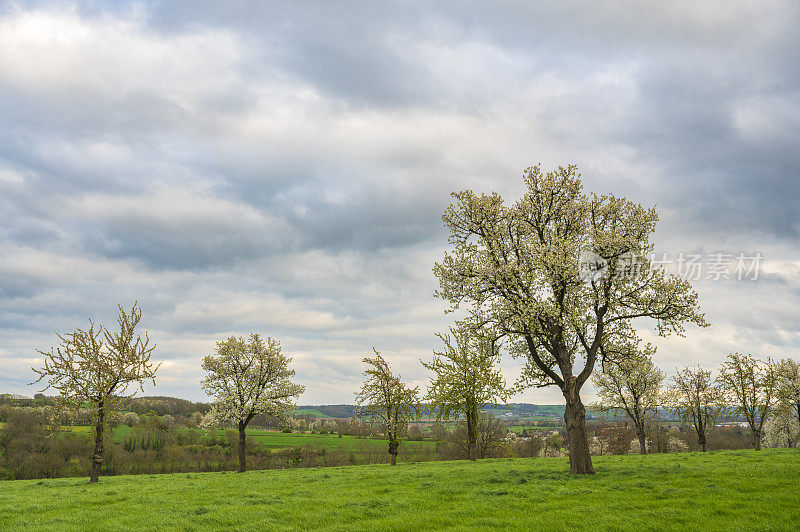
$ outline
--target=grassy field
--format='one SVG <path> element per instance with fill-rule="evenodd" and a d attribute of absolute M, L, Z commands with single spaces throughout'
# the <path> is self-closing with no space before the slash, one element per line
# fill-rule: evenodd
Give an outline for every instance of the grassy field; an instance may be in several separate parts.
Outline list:
<path fill-rule="evenodd" d="M 316 417 L 324 418 L 329 417 L 324 413 L 316 408 L 310 407 L 297 407 L 294 412 L 298 415 L 308 415 Z"/>
<path fill-rule="evenodd" d="M 295 446 L 308 445 L 325 447 L 331 449 L 343 449 L 352 450 L 364 446 L 377 446 L 382 448 L 387 446 L 386 439 L 360 438 L 345 435 L 340 438 L 336 435 L 332 435 L 293 433 L 285 433 L 262 430 L 251 430 L 246 433 L 263 446 L 273 449 L 280 449 Z M 420 445 L 427 447 L 435 447 L 436 441 L 423 441 L 421 442 L 403 442 L 407 444 Z M 225 434 L 222 430 L 220 435 Z"/>
<path fill-rule="evenodd" d="M 248 429 L 246 433 L 261 445 L 274 450 L 303 445 L 322 446 L 329 449 L 348 450 L 355 450 L 367 446 L 387 447 L 386 439 L 371 439 L 345 435 L 340 438 L 336 435 L 324 434 L 286 433 L 275 431 L 256 429 Z M 132 429 L 124 424 L 114 428 L 114 441 L 120 443 L 131 433 Z M 92 436 L 94 430 L 88 426 L 74 426 L 67 429 Z M 429 440 L 418 442 L 404 442 L 415 446 L 432 447 L 437 443 Z M 184 428 L 177 430 L 195 431 L 207 438 L 205 431 L 198 429 Z M 226 429 L 217 429 L 217 439 L 225 438 Z"/>
<path fill-rule="evenodd" d="M 595 457 L 596 476 L 572 477 L 564 458 L 506 459 L 470 462 L 442 462 L 333 468 L 256 471 L 243 474 L 215 473 L 108 477 L 91 486 L 85 479 L 10 481 L 0 483 L 0 530 L 83 529 L 193 530 L 263 528 L 274 530 L 319 528 L 334 529 L 389 529 L 396 530 L 476 528 L 630 530 L 653 529 L 708 530 L 796 530 L 800 519 L 800 450 L 768 450 L 760 451 L 730 451 L 641 456 Z"/>

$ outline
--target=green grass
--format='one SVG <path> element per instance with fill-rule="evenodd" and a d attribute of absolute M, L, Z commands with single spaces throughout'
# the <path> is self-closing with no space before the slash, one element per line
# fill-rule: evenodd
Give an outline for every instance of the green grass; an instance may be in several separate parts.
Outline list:
<path fill-rule="evenodd" d="M 308 407 L 297 407 L 295 410 L 295 414 L 300 415 L 309 415 L 322 418 L 330 417 L 324 413 L 316 408 Z"/>
<path fill-rule="evenodd" d="M 119 425 L 113 429 L 113 435 L 115 443 L 120 443 L 129 435 L 132 430 L 132 428 L 126 425 Z M 87 435 L 92 438 L 94 437 L 94 428 L 90 426 L 80 425 L 76 425 L 70 426 L 61 427 L 65 430 Z"/>
<path fill-rule="evenodd" d="M 370 446 L 387 447 L 386 439 L 360 438 L 345 435 L 340 438 L 336 435 L 309 434 L 299 433 L 285 433 L 255 429 L 246 431 L 255 441 L 264 446 L 273 449 L 280 449 L 295 446 L 307 445 L 320 446 L 331 449 L 335 448 L 340 449 L 354 450 L 363 446 Z M 416 445 L 435 446 L 435 441 L 425 441 L 423 442 L 405 442 Z"/>
<path fill-rule="evenodd" d="M 364 447 L 387 447 L 386 439 L 378 438 L 358 438 L 354 436 L 343 435 L 340 439 L 337 435 L 324 434 L 286 433 L 276 431 L 257 429 L 248 429 L 245 433 L 262 446 L 275 450 L 296 446 L 309 445 L 316 447 L 321 446 L 331 450 L 358 450 Z M 131 433 L 132 429 L 124 424 L 114 428 L 114 441 L 119 444 Z M 72 426 L 64 429 L 88 435 L 93 435 L 93 428 L 88 426 Z M 435 441 L 428 440 L 420 442 L 404 442 L 416 447 L 423 446 L 427 448 L 435 446 Z M 181 428 L 176 430 L 199 432 L 207 439 L 205 431 L 201 429 Z M 228 429 L 217 429 L 216 438 L 223 439 Z"/>
<path fill-rule="evenodd" d="M 92 486 L 84 479 L 0 482 L 0 530 L 82 529 L 193 530 L 224 529 L 389 529 L 393 530 L 502 528 L 564 530 L 582 529 L 599 530 L 794 530 L 800 522 L 800 450 L 761 450 L 594 458 L 597 475 L 576 477 L 569 474 L 566 458 L 504 459 L 470 462 L 442 462 L 268 471 L 107 477 Z"/>

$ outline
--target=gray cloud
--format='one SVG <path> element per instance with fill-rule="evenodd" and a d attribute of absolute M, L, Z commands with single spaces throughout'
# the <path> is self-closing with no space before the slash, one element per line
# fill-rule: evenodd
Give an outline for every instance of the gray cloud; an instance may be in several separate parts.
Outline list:
<path fill-rule="evenodd" d="M 223 336 L 257 330 L 280 337 L 308 388 L 304 403 L 349 402 L 359 379 L 359 360 L 374 346 L 384 351 L 407 377 L 422 385 L 427 376 L 417 362 L 435 346 L 434 332 L 448 326 L 430 269 L 447 245 L 440 217 L 454 189 L 496 190 L 511 199 L 521 192 L 520 171 L 532 163 L 579 163 L 588 190 L 620 194 L 659 208 L 662 219 L 655 243 L 666 252 L 764 252 L 769 270 L 756 284 L 699 282 L 702 300 L 714 326 L 681 339 L 658 340 L 664 368 L 697 361 L 712 365 L 732 350 L 797 354 L 800 260 L 795 243 L 800 229 L 800 160 L 793 141 L 800 129 L 799 65 L 794 34 L 799 10 L 792 2 L 685 2 L 661 4 L 547 2 L 355 4 L 216 2 L 144 2 L 133 6 L 110 2 L 71 3 L 42 1 L 4 4 L 0 12 L 0 389 L 23 393 L 36 348 L 52 344 L 52 332 L 82 326 L 88 318 L 112 322 L 116 304 L 141 300 L 147 324 L 165 361 L 158 391 L 199 399 L 199 361 Z M 517 399 L 558 401 L 552 392 L 529 391 Z M 502 369 L 513 377 L 518 361 L 506 360 Z"/>

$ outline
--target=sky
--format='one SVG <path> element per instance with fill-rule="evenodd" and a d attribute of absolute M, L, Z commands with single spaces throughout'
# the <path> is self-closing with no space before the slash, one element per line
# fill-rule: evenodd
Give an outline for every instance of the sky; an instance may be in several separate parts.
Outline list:
<path fill-rule="evenodd" d="M 660 220 L 653 240 L 658 252 L 673 258 L 699 256 L 704 269 L 694 284 L 711 327 L 688 329 L 685 337 L 657 338 L 651 324 L 641 323 L 640 335 L 659 346 L 655 361 L 670 375 L 682 365 L 716 366 L 733 351 L 800 359 L 800 148 L 800 38 L 800 4 L 792 1 L 555 2 L 171 2 L 18 2 L 0 1 L 0 392 L 34 395 L 32 367 L 42 363 L 36 350 L 56 345 L 56 333 L 87 326 L 90 319 L 112 325 L 118 306 L 140 301 L 143 327 L 157 346 L 152 360 L 162 361 L 156 384 L 144 392 L 203 401 L 201 360 L 224 338 L 257 332 L 278 338 L 306 389 L 299 404 L 351 403 L 362 378 L 361 358 L 378 349 L 403 378 L 424 388 L 430 376 L 422 366 L 453 319 L 434 295 L 437 283 L 431 269 L 448 247 L 441 216 L 455 190 L 498 191 L 510 203 L 523 193 L 521 174 L 526 167 L 577 164 L 587 191 L 620 195 L 658 210 Z M 707 264 L 717 254 L 759 258 L 755 275 L 717 279 Z M 564 403 L 556 388 L 526 390 L 512 398 L 516 402 Z M 510 382 L 518 375 L 522 361 L 505 356 L 501 368 Z"/>

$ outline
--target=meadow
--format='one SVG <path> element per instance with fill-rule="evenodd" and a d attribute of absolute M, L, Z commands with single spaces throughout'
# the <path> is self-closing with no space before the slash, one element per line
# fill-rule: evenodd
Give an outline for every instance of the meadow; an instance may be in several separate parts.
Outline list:
<path fill-rule="evenodd" d="M 247 429 L 246 435 L 259 445 L 269 449 L 276 450 L 308 445 L 316 447 L 323 447 L 330 450 L 357 450 L 366 447 L 376 447 L 385 448 L 387 444 L 385 438 L 361 438 L 350 435 L 321 434 L 303 433 L 284 433 L 280 431 L 261 429 Z M 121 425 L 113 428 L 113 438 L 116 443 L 121 443 L 130 435 L 133 429 L 125 425 Z M 64 429 L 87 435 L 93 434 L 93 428 L 88 426 L 72 426 Z M 182 427 L 175 430 L 186 432 L 197 432 L 205 441 L 211 437 L 202 429 Z M 437 442 L 430 440 L 415 442 L 406 442 L 416 447 L 433 448 Z M 225 439 L 227 431 L 233 429 L 216 429 L 216 439 Z"/>
<path fill-rule="evenodd" d="M 397 530 L 487 528 L 570 530 L 577 529 L 608 530 L 677 529 L 688 530 L 796 530 L 800 519 L 800 452 L 796 449 L 768 449 L 761 451 L 731 451 L 594 457 L 596 476 L 571 476 L 566 458 L 502 459 L 416 463 L 264 471 L 125 476 L 108 477 L 91 486 L 85 478 L 7 481 L 0 491 L 0 530 L 83 529 L 196 530 L 262 528 L 272 530 L 329 529 L 388 529 Z"/>

